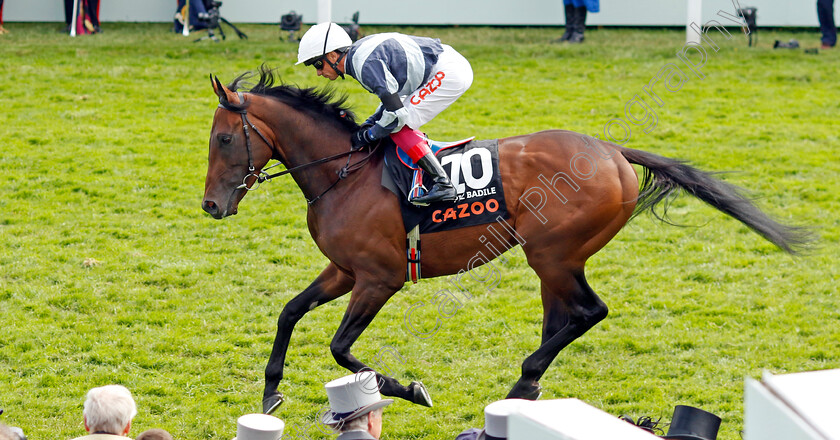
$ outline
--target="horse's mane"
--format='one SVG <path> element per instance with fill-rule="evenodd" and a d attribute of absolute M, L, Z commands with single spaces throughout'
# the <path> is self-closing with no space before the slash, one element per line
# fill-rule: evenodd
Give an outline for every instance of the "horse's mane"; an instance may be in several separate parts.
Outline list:
<path fill-rule="evenodd" d="M 355 120 L 355 115 L 346 107 L 347 95 L 339 92 L 332 88 L 300 88 L 282 83 L 275 86 L 276 79 L 274 70 L 263 64 L 259 67 L 259 81 L 247 91 L 251 93 L 274 98 L 296 109 L 307 113 L 319 119 L 335 123 L 353 132 L 359 128 Z M 247 82 L 257 74 L 248 71 L 235 78 L 227 87 L 231 90 L 236 92 L 241 85 L 251 85 Z M 239 107 L 234 105 L 230 107 Z"/>

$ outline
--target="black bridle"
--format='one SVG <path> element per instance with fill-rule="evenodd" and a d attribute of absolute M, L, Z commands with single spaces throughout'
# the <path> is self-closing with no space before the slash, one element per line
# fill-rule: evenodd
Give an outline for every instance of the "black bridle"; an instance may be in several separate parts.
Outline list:
<path fill-rule="evenodd" d="M 285 162 L 282 160 L 268 168 L 255 172 L 251 148 L 250 127 L 254 130 L 272 151 L 282 158 L 273 145 L 248 118 L 243 92 L 237 92 L 241 104 L 236 107 L 230 105 L 226 98 L 220 97 L 218 108 L 240 114 L 246 142 L 246 148 L 248 156 L 248 174 L 244 177 L 241 185 L 237 186 L 236 190 L 243 189 L 249 191 L 259 188 L 261 183 L 280 176 L 347 156 L 347 163 L 337 172 L 338 178 L 325 190 L 319 195 L 312 199 L 306 199 L 308 204 L 312 205 L 351 173 L 363 167 L 379 147 L 379 142 L 370 149 L 367 155 L 356 163 L 350 164 L 351 155 L 358 150 L 351 150 L 333 155 L 271 174 L 264 171 Z M 248 187 L 247 180 L 253 176 L 256 186 Z"/>

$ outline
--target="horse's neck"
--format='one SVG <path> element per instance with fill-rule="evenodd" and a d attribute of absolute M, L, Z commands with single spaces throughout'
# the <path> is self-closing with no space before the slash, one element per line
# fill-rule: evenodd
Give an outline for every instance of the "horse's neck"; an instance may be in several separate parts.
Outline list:
<path fill-rule="evenodd" d="M 294 114 L 294 117 L 278 118 L 272 125 L 274 132 L 275 138 L 280 145 L 285 158 L 287 169 L 308 164 L 327 157 L 347 151 L 349 147 L 349 133 L 336 129 L 329 124 L 319 125 L 308 118 L 293 110 L 289 112 L 279 112 L 275 114 Z M 337 179 L 337 171 L 346 163 L 340 159 L 321 164 L 314 165 L 291 174 L 307 198 L 316 197 Z"/>

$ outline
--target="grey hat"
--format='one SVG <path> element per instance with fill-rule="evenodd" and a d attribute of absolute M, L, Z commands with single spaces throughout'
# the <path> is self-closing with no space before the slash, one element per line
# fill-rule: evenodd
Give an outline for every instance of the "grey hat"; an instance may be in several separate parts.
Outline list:
<path fill-rule="evenodd" d="M 376 375 L 373 371 L 364 371 L 333 380 L 325 385 L 331 410 L 325 412 L 321 417 L 321 422 L 328 425 L 334 425 L 351 420 L 393 403 L 393 399 L 382 399 L 379 390 Z"/>
<path fill-rule="evenodd" d="M 278 418 L 267 414 L 247 414 L 238 418 L 237 423 L 237 436 L 232 440 L 278 440 L 282 437 L 284 428 L 284 422 Z"/>

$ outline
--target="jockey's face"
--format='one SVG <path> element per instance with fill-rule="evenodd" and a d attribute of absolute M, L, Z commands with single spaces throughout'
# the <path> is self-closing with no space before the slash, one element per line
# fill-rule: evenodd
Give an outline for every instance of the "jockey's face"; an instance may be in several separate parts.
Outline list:
<path fill-rule="evenodd" d="M 338 78 L 338 72 L 333 68 L 331 63 L 335 63 L 339 57 L 339 53 L 334 51 L 325 55 L 322 65 L 318 68 L 319 67 L 317 62 L 312 65 L 316 67 L 317 76 L 322 76 L 330 80 L 334 80 Z M 342 62 L 338 65 L 339 69 L 343 69 L 343 57 Z"/>

